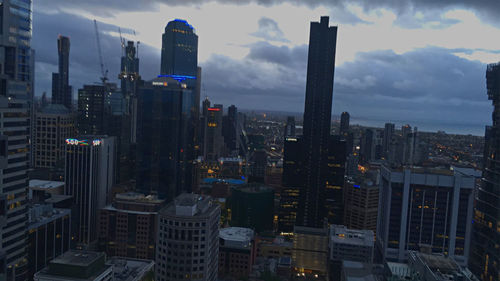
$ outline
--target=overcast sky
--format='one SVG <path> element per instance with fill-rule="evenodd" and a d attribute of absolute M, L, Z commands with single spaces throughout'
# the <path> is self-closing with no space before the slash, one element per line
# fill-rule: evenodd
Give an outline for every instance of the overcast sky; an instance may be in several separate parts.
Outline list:
<path fill-rule="evenodd" d="M 56 38 L 59 33 L 71 38 L 70 67 L 70 83 L 74 88 L 74 96 L 82 85 L 99 81 L 100 74 L 93 20 L 98 20 L 105 63 L 112 81 L 117 79 L 121 52 L 118 30 L 120 26 L 125 38 L 141 42 L 139 51 L 141 76 L 148 81 L 159 73 L 161 37 L 167 22 L 177 18 L 185 19 L 194 26 L 199 37 L 199 65 L 203 68 L 202 83 L 202 97 L 207 96 L 215 103 L 234 104 L 241 108 L 301 112 L 304 108 L 309 23 L 325 15 L 330 16 L 330 24 L 339 26 L 337 45 L 333 108 L 333 114 L 338 115 L 343 111 L 348 111 L 354 119 L 370 119 L 380 125 L 387 121 L 416 124 L 430 130 L 435 128 L 424 124 L 443 124 L 443 129 L 454 126 L 457 131 L 482 135 L 486 124 L 490 124 L 492 107 L 485 91 L 485 64 L 500 61 L 500 1 L 492 0 L 365 0 L 221 0 L 217 1 L 197 0 L 35 0 L 34 4 L 33 25 L 33 47 L 36 51 L 36 94 L 51 93 L 51 73 L 57 70 Z"/>

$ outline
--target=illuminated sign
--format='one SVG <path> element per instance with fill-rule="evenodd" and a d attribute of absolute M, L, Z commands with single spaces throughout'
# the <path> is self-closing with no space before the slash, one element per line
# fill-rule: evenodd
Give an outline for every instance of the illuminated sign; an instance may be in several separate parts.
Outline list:
<path fill-rule="evenodd" d="M 180 82 L 181 82 L 187 79 L 196 79 L 196 76 L 182 75 L 158 75 L 158 78 L 165 77 L 169 77 L 174 79 Z"/>
<path fill-rule="evenodd" d="M 220 108 L 209 108 L 206 110 L 211 111 L 220 111 Z"/>
<path fill-rule="evenodd" d="M 164 87 L 168 86 L 168 83 L 166 82 L 159 82 L 153 81 L 152 84 L 154 86 L 164 86 Z"/>
<path fill-rule="evenodd" d="M 66 139 L 66 144 L 71 145 L 85 146 L 89 146 L 89 144 L 88 140 L 80 140 L 71 138 L 67 138 L 69 139 Z M 92 142 L 93 147 L 94 146 L 98 146 L 102 144 L 102 140 L 98 139 L 94 140 Z"/>

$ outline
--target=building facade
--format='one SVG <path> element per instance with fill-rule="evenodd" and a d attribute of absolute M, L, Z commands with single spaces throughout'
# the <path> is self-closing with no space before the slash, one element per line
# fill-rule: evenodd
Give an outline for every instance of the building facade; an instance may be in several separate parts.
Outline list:
<path fill-rule="evenodd" d="M 473 246 L 470 257 L 470 268 L 476 275 L 484 280 L 500 280 L 500 171 L 500 167 L 497 162 L 496 156 L 500 151 L 500 64 L 492 64 L 487 67 L 486 75 L 488 99 L 492 100 L 494 108 L 492 116 L 493 121 L 493 125 L 486 128 L 485 138 L 484 161 L 484 165 L 482 179 L 482 183 L 478 190 L 475 204 L 474 225 L 474 233 L 472 241 Z"/>
<path fill-rule="evenodd" d="M 374 179 L 365 174 L 363 175 L 357 175 L 349 177 L 344 184 L 344 224 L 351 229 L 359 229 L 370 230 L 376 233 L 379 198 L 379 183 L 376 178 Z"/>
<path fill-rule="evenodd" d="M 329 27 L 329 17 L 321 17 L 320 22 L 311 22 L 309 44 L 306 90 L 303 130 L 303 142 L 304 160 L 304 183 L 301 187 L 299 199 L 299 205 L 296 224 L 303 226 L 323 228 L 326 213 L 325 206 L 325 199 L 326 179 L 328 172 L 328 147 L 330 136 L 333 87 L 337 33 L 337 27 Z"/>
<path fill-rule="evenodd" d="M 152 196 L 146 196 L 138 193 L 130 192 L 116 195 L 112 204 L 107 206 L 99 211 L 99 239 L 101 250 L 105 251 L 108 256 L 114 256 L 138 259 L 144 259 L 155 260 L 155 251 L 157 231 L 157 215 L 159 210 L 164 202 Z"/>
<path fill-rule="evenodd" d="M 247 278 L 250 274 L 257 254 L 255 237 L 253 229 L 234 227 L 229 227 L 227 228 L 220 229 L 219 236 L 219 278 Z"/>
<path fill-rule="evenodd" d="M 213 281 L 217 280 L 219 251 L 219 231 L 220 209 L 219 205 L 213 202 L 210 197 L 193 194 L 183 193 L 167 206 L 159 211 L 159 228 L 156 246 L 155 275 L 157 280 L 162 281 L 179 280 L 183 279 L 194 280 Z"/>
<path fill-rule="evenodd" d="M 274 191 L 272 188 L 258 184 L 250 184 L 245 186 L 237 187 L 232 188 L 231 195 L 229 201 L 231 217 L 230 222 L 230 226 L 235 226 L 249 228 L 253 229 L 259 233 L 263 231 L 273 231 L 274 207 Z"/>
<path fill-rule="evenodd" d="M 97 223 L 98 215 L 98 209 L 105 207 L 107 202 L 111 202 L 111 188 L 114 183 L 114 174 L 116 154 L 115 149 L 115 138 L 104 136 L 82 136 L 76 139 L 66 139 L 66 146 L 65 169 L 65 195 L 71 195 L 79 212 L 72 218 L 76 220 L 78 226 L 77 233 L 74 234 L 76 242 L 85 247 L 97 241 L 98 235 Z"/>
<path fill-rule="evenodd" d="M 386 260 L 402 262 L 407 261 L 408 250 L 418 250 L 430 247 L 433 253 L 444 253 L 455 259 L 459 264 L 466 265 L 469 253 L 472 225 L 474 190 L 476 178 L 462 169 L 430 168 L 404 168 L 392 169 L 382 165 L 381 172 L 379 207 L 377 233 L 377 248 Z"/>
<path fill-rule="evenodd" d="M 74 136 L 76 132 L 75 130 L 74 117 L 68 109 L 64 105 L 58 104 L 50 104 L 35 113 L 34 132 L 33 144 L 34 166 L 36 168 L 53 168 L 64 159 L 65 151 L 66 139 Z"/>
<path fill-rule="evenodd" d="M 7 280 L 25 280 L 27 268 L 26 247 L 26 227 L 28 222 L 27 203 L 28 178 L 27 173 L 30 159 L 30 127 L 32 110 L 34 61 L 34 52 L 31 48 L 32 26 L 32 1 L 28 0 L 20 1 L 4 0 L 1 5 L 2 13 L 0 20 L 0 63 L 0 71 L 0 200 L 3 206 L 1 215 L 3 222 L 0 222 L 0 260 L 4 264 L 0 268 L 0 274 Z"/>

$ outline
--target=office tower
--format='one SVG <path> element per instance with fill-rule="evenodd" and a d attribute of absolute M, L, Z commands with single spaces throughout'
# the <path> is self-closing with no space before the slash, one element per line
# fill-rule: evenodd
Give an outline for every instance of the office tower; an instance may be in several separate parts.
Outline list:
<path fill-rule="evenodd" d="M 108 256 L 114 256 L 138 259 L 145 259 L 154 260 L 155 256 L 155 249 L 157 230 L 157 215 L 165 200 L 160 200 L 153 196 L 145 196 L 142 194 L 132 192 L 116 194 L 112 204 L 107 206 L 99 211 L 100 224 L 99 233 L 99 240 L 100 248 L 105 251 Z"/>
<path fill-rule="evenodd" d="M 384 129 L 383 141 L 382 145 L 383 149 L 383 156 L 387 159 L 388 159 L 390 150 L 390 146 L 393 141 L 395 129 L 395 125 L 391 123 L 386 123 Z"/>
<path fill-rule="evenodd" d="M 232 105 L 228 109 L 228 114 L 223 117 L 222 128 L 222 133 L 224 138 L 224 142 L 228 151 L 228 152 L 232 152 L 238 149 L 239 147 L 238 143 L 239 139 L 239 134 L 237 131 L 237 126 L 238 120 L 237 118 L 238 114 L 236 106 Z"/>
<path fill-rule="evenodd" d="M 77 280 L 99 281 L 114 280 L 113 265 L 106 264 L 106 255 L 101 252 L 82 251 L 76 250 L 70 250 L 59 257 L 53 260 L 42 270 L 36 273 L 34 277 L 34 281 L 54 281 Z"/>
<path fill-rule="evenodd" d="M 487 126 L 485 134 L 484 165 L 481 185 L 477 191 L 475 206 L 474 226 L 473 231 L 472 247 L 469 266 L 474 273 L 483 280 L 500 280 L 500 254 L 499 250 L 500 238 L 500 181 L 499 176 L 500 170 L 496 158 L 500 150 L 499 142 L 500 140 L 500 64 L 490 64 L 487 68 L 486 75 L 488 99 L 492 100 L 492 103 L 494 107 L 492 117 L 493 121 L 492 126 Z"/>
<path fill-rule="evenodd" d="M 256 258 L 257 251 L 256 247 L 255 234 L 253 230 L 248 228 L 232 227 L 224 228 L 219 231 L 219 260 L 218 265 L 219 269 L 218 274 L 219 278 L 232 278 L 236 279 L 247 278 L 250 274 Z"/>
<path fill-rule="evenodd" d="M 74 117 L 68 108 L 61 104 L 50 104 L 35 113 L 33 146 L 34 164 L 34 168 L 54 168 L 58 163 L 63 162 L 65 151 L 66 139 L 74 136 L 76 132 L 75 130 Z"/>
<path fill-rule="evenodd" d="M 280 195 L 280 203 L 278 213 L 278 231 L 281 233 L 285 233 L 289 234 L 293 233 L 293 229 L 295 224 L 298 205 L 300 185 L 302 181 L 302 172 L 303 166 L 302 139 L 299 137 L 286 137 L 284 144 L 284 153 L 283 166 L 282 187 Z"/>
<path fill-rule="evenodd" d="M 434 253 L 444 253 L 455 259 L 460 265 L 466 265 L 469 253 L 472 224 L 474 188 L 477 179 L 472 169 L 445 168 L 390 168 L 384 165 L 381 169 L 379 208 L 377 230 L 377 248 L 386 260 L 402 262 L 407 260 L 408 250 L 418 250 L 422 248 L 429 248 Z"/>
<path fill-rule="evenodd" d="M 84 88 L 78 90 L 78 121 L 77 125 L 78 133 L 82 135 L 97 135 L 106 134 L 108 128 L 107 117 L 108 113 L 106 108 L 106 104 L 105 100 L 107 92 L 104 86 L 100 85 L 84 85 Z"/>
<path fill-rule="evenodd" d="M 369 162 L 375 160 L 375 144 L 376 140 L 375 136 L 376 132 L 372 129 L 365 129 L 363 133 L 363 134 L 361 142 L 361 150 L 360 152 L 363 162 Z"/>
<path fill-rule="evenodd" d="M 351 229 L 361 229 L 370 230 L 376 233 L 378 209 L 379 197 L 379 190 L 378 171 L 369 171 L 364 174 L 358 174 L 348 177 L 345 182 L 344 189 L 344 225 Z"/>
<path fill-rule="evenodd" d="M 184 20 L 176 19 L 168 23 L 162 36 L 161 69 L 161 74 L 172 75 L 196 76 L 198 72 L 197 56 L 198 50 L 198 38 L 193 27 Z"/>
<path fill-rule="evenodd" d="M 250 184 L 245 186 L 233 188 L 228 202 L 231 210 L 231 219 L 230 224 L 231 226 L 244 227 L 253 229 L 258 233 L 265 231 L 273 231 L 274 207 L 274 191 L 272 188 L 258 184 Z"/>
<path fill-rule="evenodd" d="M 346 148 L 346 141 L 341 139 L 341 136 L 330 136 L 328 147 L 328 158 L 327 162 L 328 168 L 328 173 L 326 179 L 325 200 L 326 218 L 329 224 L 342 224 L 343 222 L 344 201 L 343 196 L 343 192 L 346 162 L 347 153 Z"/>
<path fill-rule="evenodd" d="M 287 119 L 285 127 L 284 137 L 295 137 L 296 135 L 295 117 L 291 116 L 288 116 Z"/>
<path fill-rule="evenodd" d="M 341 116 L 340 125 L 339 134 L 343 136 L 347 136 L 347 134 L 349 131 L 350 116 L 348 112 L 342 112 Z"/>
<path fill-rule="evenodd" d="M 192 175 L 186 172 L 186 165 L 188 158 L 186 150 L 188 139 L 187 133 L 189 120 L 191 112 L 187 107 L 191 102 L 190 97 L 191 90 L 186 88 L 186 84 L 169 77 L 158 77 L 138 88 L 138 115 L 136 159 L 136 181 L 137 191 L 146 195 L 151 194 L 170 202 L 186 188 L 185 178 Z"/>
<path fill-rule="evenodd" d="M 333 86 L 335 58 L 337 27 L 329 27 L 329 17 L 321 17 L 320 22 L 312 22 L 310 29 L 305 106 L 303 128 L 304 174 L 304 184 L 301 186 L 297 219 L 297 224 L 310 227 L 323 227 L 324 220 L 326 212 L 324 207 L 325 203 L 325 186 L 328 169 L 328 146 L 330 135 Z"/>
<path fill-rule="evenodd" d="M 58 73 L 52 73 L 52 104 L 60 104 L 71 110 L 72 106 L 72 88 L 69 84 L 69 64 L 70 42 L 70 38 L 60 35 L 59 35 L 57 40 L 58 54 Z"/>
<path fill-rule="evenodd" d="M 205 159 L 210 160 L 216 160 L 221 156 L 223 148 L 224 140 L 222 133 L 222 124 L 223 110 L 223 106 L 219 104 L 215 104 L 213 107 L 209 107 L 205 110 L 207 110 L 205 130 L 204 138 L 204 155 Z"/>
<path fill-rule="evenodd" d="M 325 280 L 328 273 L 328 249 L 329 241 L 328 228 L 316 228 L 295 226 L 294 230 L 293 241 L 292 259 L 295 270 L 299 273 L 305 274 L 306 280 L 313 279 L 313 276 L 320 279 L 318 280 Z"/>
<path fill-rule="evenodd" d="M 115 138 L 106 136 L 82 136 L 77 138 L 71 138 L 66 140 L 65 174 L 65 195 L 71 195 L 78 210 L 77 214 L 73 218 L 78 223 L 78 228 L 75 234 L 75 241 L 82 247 L 88 246 L 96 241 L 98 237 L 97 213 L 98 209 L 105 207 L 107 203 L 111 201 L 111 189 L 114 183 L 115 156 Z"/>
<path fill-rule="evenodd" d="M 329 280 L 341 280 L 342 261 L 361 262 L 370 265 L 373 263 L 374 251 L 374 233 L 370 230 L 359 230 L 349 229 L 345 226 L 341 225 L 330 225 L 329 242 L 329 265 L 330 269 L 329 276 Z"/>
<path fill-rule="evenodd" d="M 121 71 L 118 77 L 121 81 L 121 93 L 124 101 L 123 112 L 121 115 L 120 122 L 122 128 L 121 139 L 122 146 L 125 150 L 120 154 L 129 156 L 130 150 L 129 144 L 136 142 L 137 110 L 137 82 L 142 79 L 139 73 L 139 61 L 137 49 L 133 41 L 127 41 L 127 45 L 122 45 L 123 51 L 121 62 Z M 137 43 L 137 48 L 139 44 Z"/>
<path fill-rule="evenodd" d="M 71 209 L 61 209 L 53 208 L 52 204 L 38 204 L 33 206 L 29 210 L 28 239 L 28 244 L 27 251 L 29 264 L 28 269 L 28 279 L 32 280 L 34 274 L 44 268 L 51 261 L 70 249 L 71 237 Z"/>
<path fill-rule="evenodd" d="M 220 209 L 219 205 L 212 201 L 210 197 L 194 194 L 183 193 L 177 197 L 167 206 L 159 211 L 159 227 L 156 247 L 155 274 L 156 280 L 164 280 L 166 281 L 184 279 L 206 281 L 217 281 L 219 250 L 219 231 Z"/>
<path fill-rule="evenodd" d="M 0 5 L 1 14 L 0 21 L 0 67 L 0 200 L 3 207 L 0 216 L 0 278 L 7 280 L 26 280 L 27 261 L 26 254 L 27 198 L 28 182 L 27 172 L 30 159 L 29 145 L 31 113 L 31 102 L 33 91 L 33 67 L 34 59 L 31 47 L 32 25 L 31 0 L 19 1 L 4 0 Z"/>

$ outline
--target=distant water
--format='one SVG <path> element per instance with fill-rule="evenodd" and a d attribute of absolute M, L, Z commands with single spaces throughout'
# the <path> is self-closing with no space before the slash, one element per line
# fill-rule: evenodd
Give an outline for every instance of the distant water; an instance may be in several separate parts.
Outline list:
<path fill-rule="evenodd" d="M 352 117 L 350 123 L 353 124 L 358 124 L 364 126 L 384 128 L 385 123 L 394 123 L 398 129 L 403 125 L 408 124 L 413 127 L 417 126 L 419 131 L 432 132 L 443 131 L 447 133 L 456 134 L 468 135 L 469 134 L 479 136 L 484 136 L 485 130 L 485 126 L 490 124 L 455 123 L 439 121 L 409 121 L 387 120 L 380 120 L 365 118 L 356 118 Z"/>

